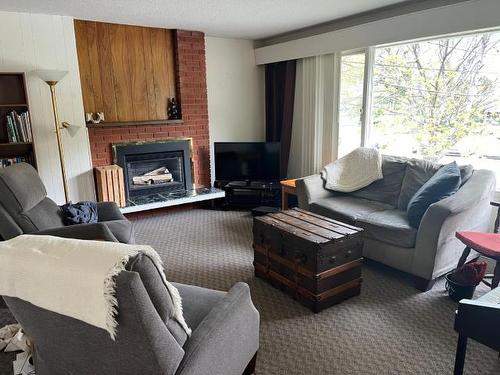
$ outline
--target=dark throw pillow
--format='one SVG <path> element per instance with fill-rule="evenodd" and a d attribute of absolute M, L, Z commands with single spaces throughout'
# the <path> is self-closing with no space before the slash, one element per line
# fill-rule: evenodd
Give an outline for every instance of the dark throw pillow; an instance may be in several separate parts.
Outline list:
<path fill-rule="evenodd" d="M 407 207 L 407 214 L 410 225 L 415 228 L 418 228 L 423 216 L 430 205 L 443 199 L 455 193 L 460 186 L 461 180 L 461 173 L 455 161 L 451 163 L 443 166 L 414 194 Z"/>
<path fill-rule="evenodd" d="M 75 204 L 71 203 L 71 202 L 62 206 L 61 207 L 63 218 L 64 225 L 87 224 L 97 223 L 98 219 L 97 206 L 95 202 L 79 202 Z"/>

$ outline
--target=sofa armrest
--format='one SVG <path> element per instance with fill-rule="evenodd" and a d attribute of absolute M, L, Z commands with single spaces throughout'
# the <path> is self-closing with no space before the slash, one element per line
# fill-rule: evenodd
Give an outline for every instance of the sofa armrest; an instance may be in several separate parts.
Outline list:
<path fill-rule="evenodd" d="M 414 274 L 427 279 L 435 278 L 452 269 L 457 263 L 464 246 L 455 237 L 455 232 L 460 230 L 481 231 L 488 231 L 490 225 L 491 211 L 490 201 L 495 189 L 495 178 L 493 172 L 485 170 L 476 170 L 468 181 L 453 195 L 431 205 L 427 210 L 423 217 L 418 230 L 413 268 Z"/>
<path fill-rule="evenodd" d="M 97 202 L 98 220 L 100 222 L 119 220 L 127 220 L 120 210 L 118 206 L 115 202 Z"/>
<path fill-rule="evenodd" d="M 451 214 L 456 214 L 474 206 L 483 200 L 492 198 L 492 194 L 495 190 L 496 184 L 494 173 L 488 170 L 475 170 L 467 182 L 454 194 L 434 204 L 440 206 L 442 210 L 447 210 Z"/>
<path fill-rule="evenodd" d="M 328 197 L 335 195 L 335 193 L 324 188 L 324 182 L 320 174 L 316 174 L 299 179 L 296 180 L 296 189 L 299 206 L 300 208 L 308 210 L 311 203 L 320 199 Z"/>
<path fill-rule="evenodd" d="M 44 230 L 32 233 L 30 234 L 37 235 L 50 235 L 59 237 L 86 240 L 100 240 L 112 242 L 119 242 L 116 238 L 105 224 L 99 223 L 93 224 L 83 224 L 61 227 Z"/>
<path fill-rule="evenodd" d="M 251 300 L 249 286 L 240 282 L 235 284 L 219 303 L 215 305 L 196 328 L 184 346 L 185 354 L 176 374 L 183 375 L 195 375 L 211 374 L 226 375 L 241 374 L 257 351 L 259 346 L 259 314 Z"/>

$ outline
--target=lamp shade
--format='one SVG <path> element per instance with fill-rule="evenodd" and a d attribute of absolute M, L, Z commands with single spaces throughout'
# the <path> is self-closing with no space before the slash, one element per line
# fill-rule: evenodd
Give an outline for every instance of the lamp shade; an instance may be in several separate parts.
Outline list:
<path fill-rule="evenodd" d="M 68 71 L 60 70 L 37 70 L 33 71 L 33 73 L 44 81 L 47 82 L 57 82 L 59 81 L 67 75 Z"/>
<path fill-rule="evenodd" d="M 71 124 L 67 122 L 63 122 L 62 125 L 67 131 L 68 133 L 72 138 L 75 137 L 78 132 L 82 127 L 80 126 Z"/>

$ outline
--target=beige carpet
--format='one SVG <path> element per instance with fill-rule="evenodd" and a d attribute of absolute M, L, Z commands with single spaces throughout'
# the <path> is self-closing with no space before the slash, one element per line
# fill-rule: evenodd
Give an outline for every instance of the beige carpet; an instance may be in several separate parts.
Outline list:
<path fill-rule="evenodd" d="M 455 304 L 446 297 L 442 280 L 429 293 L 419 293 L 401 274 L 373 264 L 366 265 L 363 269 L 364 282 L 361 295 L 317 314 L 311 312 L 280 292 L 253 276 L 251 238 L 252 220 L 248 213 L 201 210 L 189 210 L 138 220 L 136 226 L 138 241 L 154 246 L 162 256 L 167 267 L 167 276 L 172 280 L 227 291 L 236 281 L 244 281 L 250 284 L 253 300 L 261 315 L 261 344 L 257 366 L 257 374 L 452 374 L 457 334 L 453 330 Z M 499 354 L 483 346 L 470 341 L 466 363 L 466 374 L 500 374 Z M 9 374 L 8 356 L 0 354 L 0 374 Z M 0 313 L 0 324 L 10 318 L 5 311 Z M 488 290 L 481 285 L 476 296 Z"/>

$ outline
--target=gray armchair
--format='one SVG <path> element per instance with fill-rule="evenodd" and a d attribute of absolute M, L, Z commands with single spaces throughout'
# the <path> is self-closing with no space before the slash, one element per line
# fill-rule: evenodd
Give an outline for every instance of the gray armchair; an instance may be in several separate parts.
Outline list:
<path fill-rule="evenodd" d="M 173 318 L 172 299 L 151 259 L 143 254 L 129 260 L 128 268 L 117 276 L 116 294 L 119 308 L 117 319 L 118 323 L 116 341 L 111 340 L 108 332 L 75 319 L 48 311 L 16 298 L 4 297 L 8 307 L 34 343 L 34 362 L 37 375 L 96 374 L 121 374 L 204 375 L 211 374 L 223 375 L 252 374 L 259 345 L 259 314 L 252 303 L 248 285 L 244 283 L 238 283 L 226 293 L 188 285 L 175 284 L 183 300 L 184 317 L 192 332 L 190 338 Z"/>
<path fill-rule="evenodd" d="M 36 171 L 30 164 L 20 163 L 0 170 L 0 237 L 5 240 L 9 239 L 21 234 L 44 234 L 82 239 L 98 239 L 131 243 L 135 241 L 132 223 L 126 219 L 115 203 L 108 202 L 97 203 L 98 217 L 99 223 L 86 225 L 64 226 L 60 208 L 54 201 L 47 197 L 46 189 Z"/>

